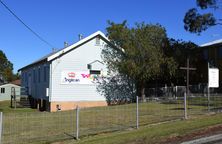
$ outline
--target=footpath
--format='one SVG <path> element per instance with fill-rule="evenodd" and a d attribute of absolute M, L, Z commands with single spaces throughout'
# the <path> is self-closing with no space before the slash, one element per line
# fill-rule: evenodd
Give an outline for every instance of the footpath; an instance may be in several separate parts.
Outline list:
<path fill-rule="evenodd" d="M 182 144 L 222 144 L 222 134 L 216 134 L 218 135 L 208 136 L 210 137 L 205 137 L 194 140 L 181 143 Z"/>

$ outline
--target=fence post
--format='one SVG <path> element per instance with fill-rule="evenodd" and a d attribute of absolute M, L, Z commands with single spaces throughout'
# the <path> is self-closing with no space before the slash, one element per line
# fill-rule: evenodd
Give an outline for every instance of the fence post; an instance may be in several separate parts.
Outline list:
<path fill-rule="evenodd" d="M 2 135 L 3 131 L 3 112 L 0 112 L 0 144 L 2 144 L 2 137 L 3 133 Z"/>
<path fill-rule="evenodd" d="M 207 86 L 207 91 L 208 103 L 208 112 L 210 112 L 210 92 L 209 83 Z"/>
<path fill-rule="evenodd" d="M 136 96 L 136 127 L 138 130 L 139 126 L 139 103 L 138 96 Z"/>
<path fill-rule="evenodd" d="M 187 95 L 185 91 L 184 96 L 184 119 L 186 120 L 188 118 L 187 115 Z"/>
<path fill-rule="evenodd" d="M 79 140 L 79 108 L 77 104 L 76 111 L 76 140 Z"/>
<path fill-rule="evenodd" d="M 175 88 L 175 96 L 177 99 L 177 85 Z"/>

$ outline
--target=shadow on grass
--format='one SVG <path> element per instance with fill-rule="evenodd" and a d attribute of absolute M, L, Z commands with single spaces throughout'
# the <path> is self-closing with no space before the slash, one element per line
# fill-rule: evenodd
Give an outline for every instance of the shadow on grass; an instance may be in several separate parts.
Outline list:
<path fill-rule="evenodd" d="M 64 134 L 70 137 L 70 140 L 72 138 L 73 139 L 77 139 L 74 133 L 72 134 L 64 132 Z"/>
<path fill-rule="evenodd" d="M 183 111 L 185 109 L 183 108 L 173 108 L 169 110 L 179 110 Z M 188 108 L 186 109 L 191 110 L 193 108 Z"/>

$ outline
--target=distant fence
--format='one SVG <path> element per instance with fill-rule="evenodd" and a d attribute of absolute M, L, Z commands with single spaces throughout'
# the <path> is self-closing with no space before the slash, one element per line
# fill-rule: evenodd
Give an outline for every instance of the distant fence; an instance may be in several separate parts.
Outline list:
<path fill-rule="evenodd" d="M 146 92 L 146 97 L 160 97 L 164 96 L 167 97 L 174 97 L 174 96 L 178 97 L 182 97 L 184 96 L 184 92 L 186 92 L 186 86 L 165 86 L 165 87 L 147 88 L 146 89 L 145 94 Z M 207 96 L 208 92 L 207 84 L 200 84 L 198 85 L 190 85 L 189 88 L 190 96 Z M 222 92 L 220 88 L 211 88 L 210 90 L 210 94 L 215 95 L 222 95 Z"/>
<path fill-rule="evenodd" d="M 47 143 L 66 140 L 67 139 L 78 139 L 87 136 L 116 131 L 139 128 L 140 126 L 159 123 L 174 120 L 194 117 L 206 114 L 209 112 L 221 112 L 222 108 L 222 97 L 219 93 L 211 95 L 210 100 L 205 93 L 200 93 L 198 90 L 195 94 L 193 89 L 190 95 L 184 95 L 185 89 L 184 85 L 179 87 L 169 87 L 159 88 L 159 93 L 151 93 L 153 89 L 146 89 L 146 93 L 150 92 L 144 103 L 138 98 L 136 103 L 103 107 L 85 108 L 79 108 L 68 111 L 60 111 L 52 113 L 46 112 L 30 112 L 6 113 L 0 114 L 0 120 L 3 119 L 0 123 L 0 139 L 3 144 L 14 144 L 43 143 Z"/>

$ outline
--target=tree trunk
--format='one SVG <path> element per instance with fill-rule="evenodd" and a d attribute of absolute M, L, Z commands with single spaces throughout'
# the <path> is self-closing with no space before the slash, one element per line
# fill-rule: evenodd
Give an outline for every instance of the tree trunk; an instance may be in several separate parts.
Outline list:
<path fill-rule="evenodd" d="M 141 86 L 141 98 L 144 103 L 146 101 L 145 96 L 145 88 L 143 83 Z"/>

